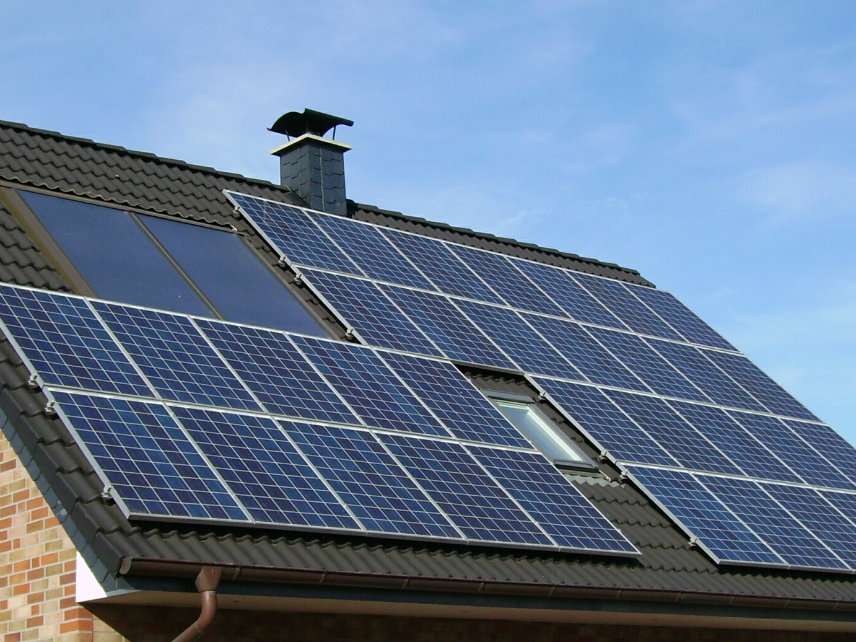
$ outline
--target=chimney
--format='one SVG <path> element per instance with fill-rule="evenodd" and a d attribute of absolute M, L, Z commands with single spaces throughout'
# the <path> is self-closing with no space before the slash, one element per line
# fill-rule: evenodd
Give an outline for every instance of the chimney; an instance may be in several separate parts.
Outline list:
<path fill-rule="evenodd" d="M 289 112 L 280 117 L 269 130 L 287 136 L 289 142 L 273 150 L 272 154 L 280 158 L 281 184 L 299 195 L 310 208 L 335 214 L 343 215 L 347 214 L 344 166 L 344 154 L 351 146 L 335 141 L 335 130 L 338 125 L 352 126 L 354 121 L 306 108 L 303 112 Z M 333 132 L 331 139 L 324 137 L 331 128 Z"/>

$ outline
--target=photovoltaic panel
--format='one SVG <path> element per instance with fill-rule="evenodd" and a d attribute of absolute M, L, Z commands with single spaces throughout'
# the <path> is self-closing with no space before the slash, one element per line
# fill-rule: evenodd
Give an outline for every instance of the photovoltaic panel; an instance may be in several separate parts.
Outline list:
<path fill-rule="evenodd" d="M 247 517 L 162 404 L 55 391 L 53 395 L 66 419 L 105 476 L 110 485 L 132 515 L 159 518 L 182 518 L 248 521 Z"/>
<path fill-rule="evenodd" d="M 514 311 L 509 309 L 466 301 L 458 300 L 455 304 L 494 341 L 525 372 L 549 375 L 571 379 L 583 379 L 579 371 L 551 346 Z"/>
<path fill-rule="evenodd" d="M 579 321 L 625 329 L 624 324 L 605 307 L 580 286 L 565 270 L 551 266 L 513 259 L 508 259 L 533 281 L 561 307 L 567 315 Z"/>
<path fill-rule="evenodd" d="M 845 565 L 817 539 L 778 504 L 755 482 L 747 480 L 697 475 L 697 477 L 719 500 L 789 564 L 806 568 L 829 569 L 846 569 Z"/>
<path fill-rule="evenodd" d="M 371 350 L 351 344 L 347 344 L 298 336 L 293 336 L 293 341 L 348 403 L 351 408 L 370 426 L 427 434 L 448 436 L 447 432 L 384 363 Z"/>
<path fill-rule="evenodd" d="M 720 561 L 736 563 L 771 565 L 784 565 L 783 561 L 775 552 L 719 502 L 716 498 L 689 473 L 669 470 L 634 467 L 629 467 L 630 474 L 657 502 L 666 511 Z"/>
<path fill-rule="evenodd" d="M 820 491 L 821 495 L 843 514 L 847 517 L 850 522 L 856 527 L 856 494 L 847 494 L 838 492 L 824 491 Z"/>
<path fill-rule="evenodd" d="M 749 476 L 759 478 L 799 483 L 803 481 L 769 450 L 755 439 L 724 411 L 718 408 L 670 400 L 669 405 L 675 409 L 701 433 L 724 453 Z"/>
<path fill-rule="evenodd" d="M 690 342 L 731 350 L 736 350 L 733 346 L 679 300 L 670 293 L 648 287 L 628 285 L 627 288 L 640 299 L 686 339 Z"/>
<path fill-rule="evenodd" d="M 230 408 L 260 410 L 259 406 L 187 317 L 174 314 L 108 303 L 94 302 L 96 310 L 160 395 L 166 399 Z"/>
<path fill-rule="evenodd" d="M 286 430 L 298 446 L 367 529 L 372 531 L 411 535 L 445 537 L 460 539 L 460 535 L 430 500 L 369 432 L 317 425 L 282 423 Z"/>
<path fill-rule="evenodd" d="M 787 426 L 803 440 L 812 445 L 814 449 L 830 458 L 838 470 L 848 477 L 851 482 L 856 482 L 856 449 L 844 438 L 828 426 L 808 423 L 794 420 L 782 420 Z"/>
<path fill-rule="evenodd" d="M 499 297 L 487 287 L 481 279 L 449 249 L 447 244 L 441 241 L 413 234 L 409 234 L 389 229 L 383 229 L 382 233 L 395 244 L 397 248 L 429 278 L 437 289 L 446 293 L 494 303 L 502 303 Z"/>
<path fill-rule="evenodd" d="M 585 288 L 631 329 L 639 333 L 679 340 L 682 338 L 638 299 L 622 283 L 608 279 L 600 278 L 574 273 L 573 278 Z"/>
<path fill-rule="evenodd" d="M 151 391 L 84 300 L 56 294 L 0 285 L 0 316 L 9 334 L 20 347 L 45 384 L 65 386 L 108 392 L 150 396 Z"/>
<path fill-rule="evenodd" d="M 391 353 L 383 353 L 382 357 L 392 368 L 457 438 L 466 440 L 517 447 L 530 448 L 530 444 L 456 367 L 450 363 Z"/>
<path fill-rule="evenodd" d="M 685 467 L 694 469 L 725 473 L 741 474 L 739 470 L 690 425 L 678 415 L 662 399 L 616 391 L 607 391 L 607 395 L 627 414 L 639 425 L 643 427 L 654 439 Z"/>
<path fill-rule="evenodd" d="M 571 363 L 586 377 L 594 383 L 636 390 L 648 391 L 647 386 L 604 348 L 580 325 L 562 320 L 525 314 L 524 318 L 543 336 Z"/>
<path fill-rule="evenodd" d="M 851 568 L 856 569 L 856 528 L 842 515 L 838 512 L 816 491 L 808 488 L 768 484 L 762 484 L 763 488 L 777 501 Z"/>
<path fill-rule="evenodd" d="M 318 292 L 346 321 L 365 343 L 411 352 L 441 356 L 439 351 L 402 311 L 398 309 L 374 283 L 359 279 L 311 270 L 302 270 L 310 286 Z"/>
<path fill-rule="evenodd" d="M 487 252 L 467 247 L 450 245 L 451 249 L 501 297 L 506 302 L 510 305 L 517 308 L 561 316 L 563 312 L 553 303 L 505 257 Z"/>
<path fill-rule="evenodd" d="M 277 251 L 290 261 L 296 264 L 360 274 L 359 268 L 330 240 L 307 214 L 295 207 L 233 192 L 225 192 L 243 211 L 244 215 L 267 237 Z"/>
<path fill-rule="evenodd" d="M 476 459 L 548 534 L 558 545 L 579 550 L 595 550 L 625 553 L 638 553 L 635 548 L 554 465 L 539 454 L 479 447 L 467 447 Z"/>
<path fill-rule="evenodd" d="M 198 325 L 268 411 L 274 414 L 345 423 L 360 423 L 334 391 L 313 368 L 292 343 L 285 334 L 275 331 L 236 325 L 217 321 L 199 320 Z"/>
<path fill-rule="evenodd" d="M 407 311 L 408 315 L 421 330 L 452 360 L 498 367 L 508 369 L 515 369 L 514 364 L 444 296 L 437 295 L 400 288 L 385 286 L 383 290 L 398 306 Z"/>
<path fill-rule="evenodd" d="M 814 415 L 749 360 L 743 356 L 703 349 L 703 353 L 764 405 L 770 412 L 786 416 L 813 420 L 817 419 Z"/>
<path fill-rule="evenodd" d="M 467 538 L 491 542 L 539 545 L 553 544 L 468 453 L 460 444 L 385 434 L 378 437 L 399 461 L 464 534 Z"/>
<path fill-rule="evenodd" d="M 701 401 L 708 401 L 707 397 L 686 378 L 646 344 L 641 338 L 635 335 L 596 328 L 589 328 L 588 331 L 606 348 L 655 392 L 665 396 Z"/>
<path fill-rule="evenodd" d="M 379 230 L 369 225 L 340 217 L 319 214 L 312 217 L 362 270 L 367 276 L 379 280 L 426 289 L 433 289 L 432 285 L 419 272 L 383 235 Z"/>
<path fill-rule="evenodd" d="M 823 486 L 850 489 L 854 485 L 848 480 L 824 458 L 800 439 L 776 418 L 733 411 L 728 411 L 733 418 L 783 461 L 793 463 L 796 467 L 795 471 L 808 483 Z"/>
<path fill-rule="evenodd" d="M 648 339 L 647 343 L 651 346 L 701 390 L 713 401 L 720 405 L 742 408 L 758 411 L 766 410 L 742 388 L 694 347 L 682 344 L 653 339 Z"/>
<path fill-rule="evenodd" d="M 358 525 L 297 450 L 273 420 L 267 418 L 195 408 L 173 407 L 176 416 L 255 521 L 269 524 L 331 528 L 360 529 Z"/>
<path fill-rule="evenodd" d="M 679 464 L 642 430 L 636 425 L 608 398 L 597 388 L 535 377 L 532 381 L 548 395 L 550 400 L 559 406 L 560 410 L 605 450 L 618 460 L 674 466 Z"/>

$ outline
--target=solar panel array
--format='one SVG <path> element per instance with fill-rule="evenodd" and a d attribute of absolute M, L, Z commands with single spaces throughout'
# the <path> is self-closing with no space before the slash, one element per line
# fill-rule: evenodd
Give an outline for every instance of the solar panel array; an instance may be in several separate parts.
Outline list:
<path fill-rule="evenodd" d="M 226 193 L 294 270 L 329 304 L 334 314 L 365 343 L 521 374 L 584 433 L 601 453 L 619 465 L 719 562 L 854 571 L 853 561 L 844 551 L 856 526 L 856 450 L 672 295 L 662 291 L 308 210 L 301 210 L 327 240 L 316 254 L 317 236 L 310 242 L 295 234 L 278 246 L 275 237 L 284 236 L 280 225 L 268 213 L 258 218 L 252 209 L 265 212 L 278 206 L 258 198 L 251 208 L 244 207 L 249 197 Z M 356 245 L 382 236 L 398 251 L 393 266 L 381 275 Z M 329 257 L 344 246 L 353 266 L 333 265 Z M 761 502 L 773 527 L 749 513 L 753 500 Z M 415 379 L 437 379 L 437 373 L 421 374 Z M 834 510 L 832 524 L 819 512 Z"/>
<path fill-rule="evenodd" d="M 131 519 L 228 523 L 238 525 L 436 539 L 491 545 L 499 544 L 633 556 L 639 552 L 570 482 L 556 471 L 451 362 L 314 337 L 2 284 L 0 288 L 0 320 L 6 335 L 68 428 L 117 503 Z M 489 473 L 493 461 L 516 461 L 517 475 L 509 479 Z M 528 496 L 524 479 L 550 492 L 538 502 Z"/>

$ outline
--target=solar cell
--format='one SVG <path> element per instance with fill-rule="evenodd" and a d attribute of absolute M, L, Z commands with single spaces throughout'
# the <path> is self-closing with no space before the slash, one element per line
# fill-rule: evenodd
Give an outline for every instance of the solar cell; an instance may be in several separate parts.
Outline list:
<path fill-rule="evenodd" d="M 742 388 L 694 347 L 686 345 L 653 339 L 647 339 L 649 344 L 712 400 L 716 403 L 721 405 L 760 411 L 766 410 Z"/>
<path fill-rule="evenodd" d="M 734 514 L 738 517 L 790 565 L 808 568 L 827 569 L 845 569 L 845 565 L 817 539 L 770 497 L 763 490 L 755 481 L 698 475 L 697 478 Z"/>
<path fill-rule="evenodd" d="M 814 449 L 830 458 L 835 467 L 848 477 L 851 482 L 856 482 L 856 450 L 849 442 L 828 426 L 808 423 L 794 420 L 782 420 L 787 426 L 803 440 L 814 447 Z"/>
<path fill-rule="evenodd" d="M 783 565 L 783 560 L 766 544 L 728 510 L 689 473 L 669 470 L 633 467 L 629 467 L 629 471 L 634 479 L 641 484 L 650 496 L 709 551 L 719 561 L 754 564 Z"/>
<path fill-rule="evenodd" d="M 248 521 L 247 517 L 226 488 L 162 404 L 55 391 L 53 395 L 66 419 L 105 476 L 110 485 L 132 515 L 159 518 L 185 518 Z"/>
<path fill-rule="evenodd" d="M 674 401 L 668 403 L 724 453 L 749 476 L 766 479 L 794 482 L 801 482 L 800 478 L 770 451 L 755 439 L 724 411 L 718 408 Z"/>
<path fill-rule="evenodd" d="M 207 320 L 199 320 L 198 325 L 268 411 L 274 414 L 345 423 L 360 423 L 335 392 L 313 368 L 284 334 L 280 332 Z"/>
<path fill-rule="evenodd" d="M 369 432 L 324 426 L 282 422 L 283 426 L 298 446 L 368 530 L 409 535 L 445 537 L 460 539 L 460 535 L 430 500 Z"/>
<path fill-rule="evenodd" d="M 205 409 L 174 407 L 173 411 L 192 438 L 247 510 L 255 521 L 271 524 L 331 528 L 360 529 L 355 521 L 272 420 L 267 418 Z"/>
<path fill-rule="evenodd" d="M 377 280 L 426 289 L 434 289 L 425 278 L 397 249 L 380 231 L 372 226 L 341 217 L 317 214 L 312 217 L 346 253 L 351 260 L 359 266 L 366 275 Z"/>
<path fill-rule="evenodd" d="M 679 464 L 647 434 L 636 425 L 609 399 L 597 388 L 565 382 L 539 378 L 532 379 L 561 410 L 563 414 L 573 421 L 602 448 L 617 460 L 667 465 Z"/>
<path fill-rule="evenodd" d="M 526 511 L 559 546 L 580 550 L 637 553 L 637 549 L 603 516 L 581 492 L 548 461 L 541 454 L 469 446 L 469 451 L 476 459 Z"/>
<path fill-rule="evenodd" d="M 856 527 L 856 494 L 848 494 L 839 492 L 823 491 L 819 491 L 822 496 L 844 515 L 845 515 L 852 524 Z"/>
<path fill-rule="evenodd" d="M 654 439 L 685 467 L 716 472 L 740 474 L 738 469 L 709 442 L 704 439 L 696 430 L 670 408 L 664 401 L 657 398 L 615 391 L 605 391 L 608 396 L 639 425 L 643 427 Z"/>
<path fill-rule="evenodd" d="M 369 349 L 353 345 L 298 336 L 293 336 L 292 340 L 347 402 L 352 409 L 370 426 L 418 433 L 449 436 L 447 432 L 374 352 Z"/>
<path fill-rule="evenodd" d="M 572 277 L 578 282 L 631 329 L 642 334 L 650 335 L 680 340 L 680 336 L 637 298 L 622 283 L 608 279 L 589 276 L 575 272 Z"/>
<path fill-rule="evenodd" d="M 562 316 L 563 312 L 551 301 L 521 272 L 504 256 L 462 246 L 450 245 L 451 250 L 477 274 L 508 304 L 517 308 Z"/>
<path fill-rule="evenodd" d="M 451 294 L 494 303 L 501 303 L 499 297 L 487 287 L 483 281 L 449 249 L 448 245 L 438 240 L 383 228 L 382 233 L 414 264 L 430 279 L 438 290 Z"/>
<path fill-rule="evenodd" d="M 701 351 L 739 384 L 763 404 L 769 411 L 786 416 L 813 420 L 817 419 L 814 415 L 749 360 L 743 356 L 708 350 Z"/>
<path fill-rule="evenodd" d="M 437 295 L 384 285 L 383 290 L 400 308 L 404 309 L 417 326 L 452 360 L 511 369 L 515 369 L 515 365 L 444 296 Z"/>
<path fill-rule="evenodd" d="M 654 391 L 664 396 L 703 401 L 708 401 L 707 397 L 687 380 L 684 376 L 647 345 L 639 336 L 596 328 L 588 328 L 589 332 L 621 362 L 626 366 Z"/>
<path fill-rule="evenodd" d="M 523 317 L 587 378 L 594 383 L 636 390 L 648 391 L 647 386 L 605 349 L 581 326 L 575 323 L 534 315 L 524 314 Z"/>
<path fill-rule="evenodd" d="M 279 253 L 293 263 L 308 266 L 361 274 L 359 269 L 324 233 L 305 212 L 295 207 L 229 191 L 225 192 L 241 209 L 246 217 L 269 241 Z"/>
<path fill-rule="evenodd" d="M 504 352 L 510 356 L 523 371 L 527 372 L 580 380 L 584 379 L 577 369 L 552 347 L 513 310 L 489 305 L 459 300 L 455 304 L 495 342 Z"/>
<path fill-rule="evenodd" d="M 440 352 L 406 315 L 389 300 L 376 284 L 365 280 L 310 270 L 301 271 L 310 286 L 320 294 L 345 320 L 347 325 L 351 326 L 364 343 L 411 352 L 440 356 Z"/>
<path fill-rule="evenodd" d="M 260 410 L 259 406 L 187 317 L 174 314 L 108 303 L 94 302 L 95 309 L 161 396 L 166 399 L 230 408 Z"/>
<path fill-rule="evenodd" d="M 0 316 L 8 333 L 20 347 L 38 374 L 46 384 L 144 396 L 151 396 L 151 391 L 84 300 L 51 293 L 0 285 Z"/>
<path fill-rule="evenodd" d="M 391 353 L 382 353 L 382 357 L 415 394 L 420 398 L 457 438 L 479 442 L 527 448 L 532 446 L 457 368 L 450 363 Z"/>
<path fill-rule="evenodd" d="M 552 545 L 551 541 L 488 475 L 460 444 L 386 434 L 378 436 L 397 459 L 464 534 L 469 539 L 491 542 L 537 545 Z"/>

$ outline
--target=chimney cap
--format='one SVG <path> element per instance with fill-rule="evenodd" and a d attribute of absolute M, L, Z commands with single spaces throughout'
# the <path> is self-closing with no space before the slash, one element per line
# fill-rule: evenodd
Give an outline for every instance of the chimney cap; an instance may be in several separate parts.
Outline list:
<path fill-rule="evenodd" d="M 268 130 L 291 137 L 297 137 L 308 133 L 323 137 L 332 127 L 334 131 L 333 138 L 335 138 L 335 129 L 338 125 L 353 126 L 353 121 L 348 119 L 307 108 L 302 112 L 291 111 L 281 116 Z"/>

